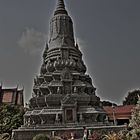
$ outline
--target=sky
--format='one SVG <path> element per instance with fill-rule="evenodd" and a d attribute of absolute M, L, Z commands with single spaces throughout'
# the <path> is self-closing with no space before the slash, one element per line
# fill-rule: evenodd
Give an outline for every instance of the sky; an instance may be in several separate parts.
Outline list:
<path fill-rule="evenodd" d="M 88 69 L 87 73 L 92 77 L 93 84 L 97 89 L 96 94 L 103 100 L 108 100 L 120 104 L 124 99 L 127 94 L 127 92 L 140 87 L 140 15 L 140 0 L 65 0 L 66 8 L 74 23 L 75 38 L 77 41 L 83 54 L 84 61 Z M 24 85 L 25 101 L 27 103 L 30 97 L 31 99 L 33 80 L 39 73 L 39 70 L 42 63 L 42 56 L 45 44 L 48 40 L 49 30 L 49 23 L 56 5 L 56 0 L 0 0 L 0 81 L 2 81 L 4 87 L 17 87 L 22 88 Z"/>

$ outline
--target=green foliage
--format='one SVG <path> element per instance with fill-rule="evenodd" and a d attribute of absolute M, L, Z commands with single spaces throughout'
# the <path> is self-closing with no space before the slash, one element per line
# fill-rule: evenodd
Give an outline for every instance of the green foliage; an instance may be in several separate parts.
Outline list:
<path fill-rule="evenodd" d="M 23 115 L 24 113 L 23 108 L 19 107 L 20 106 L 10 105 L 3 105 L 1 106 L 0 107 L 0 134 L 4 133 L 8 133 L 11 134 L 12 130 L 15 129 L 16 129 L 22 125 L 23 121 Z"/>
<path fill-rule="evenodd" d="M 138 95 L 140 95 L 140 90 L 134 90 L 130 92 L 128 92 L 127 98 L 126 96 L 124 102 L 123 100 L 123 105 L 136 105 L 138 100 Z"/>
<path fill-rule="evenodd" d="M 140 140 L 140 96 L 137 96 L 138 100 L 135 108 L 132 112 L 132 113 L 129 125 L 127 132 L 128 133 L 126 133 L 124 138 L 126 138 L 123 140 Z"/>
<path fill-rule="evenodd" d="M 119 133 L 111 132 L 110 132 L 106 135 L 104 135 L 102 140 L 121 140 L 120 134 Z"/>
<path fill-rule="evenodd" d="M 5 134 L 0 134 L 0 140 L 10 140 L 10 135 L 7 133 L 3 133 Z"/>
<path fill-rule="evenodd" d="M 138 140 L 140 137 L 140 98 L 139 96 L 136 107 L 135 108 L 132 113 L 132 115 L 129 126 L 131 129 L 128 133 L 127 136 L 128 139 L 131 140 Z"/>
<path fill-rule="evenodd" d="M 109 101 L 102 101 L 102 105 L 105 106 L 113 106 L 111 105 L 116 106 L 118 105 Z"/>
<path fill-rule="evenodd" d="M 64 140 L 62 138 L 58 136 L 53 136 L 55 137 L 51 137 L 50 140 Z"/>
<path fill-rule="evenodd" d="M 129 132 L 126 130 L 122 130 L 118 132 L 114 132 L 112 131 L 107 134 L 103 136 L 102 140 L 130 140 L 128 139 L 127 139 L 126 134 Z"/>
<path fill-rule="evenodd" d="M 39 134 L 37 135 L 32 139 L 35 140 L 50 140 L 49 136 L 43 134 Z"/>

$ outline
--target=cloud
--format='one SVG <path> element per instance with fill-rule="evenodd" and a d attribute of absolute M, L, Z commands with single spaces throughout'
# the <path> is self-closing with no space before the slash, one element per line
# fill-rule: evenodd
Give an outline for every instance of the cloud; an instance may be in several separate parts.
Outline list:
<path fill-rule="evenodd" d="M 18 44 L 20 48 L 24 49 L 25 52 L 31 54 L 31 55 L 35 55 L 42 51 L 43 47 L 44 48 L 46 41 L 47 37 L 44 33 L 40 32 L 37 31 L 32 28 L 31 29 L 27 28 L 26 28 L 24 32 L 22 33 L 21 37 L 18 41 Z"/>

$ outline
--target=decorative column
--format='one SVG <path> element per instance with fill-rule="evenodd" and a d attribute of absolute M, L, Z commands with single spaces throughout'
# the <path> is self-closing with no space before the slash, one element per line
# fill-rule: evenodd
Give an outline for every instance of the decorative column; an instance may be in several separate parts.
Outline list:
<path fill-rule="evenodd" d="M 24 117 L 24 125 L 27 126 L 27 119 L 28 118 Z"/>
<path fill-rule="evenodd" d="M 73 110 L 73 119 L 74 123 L 77 123 L 77 118 L 76 107 L 75 108 L 71 110 Z"/>

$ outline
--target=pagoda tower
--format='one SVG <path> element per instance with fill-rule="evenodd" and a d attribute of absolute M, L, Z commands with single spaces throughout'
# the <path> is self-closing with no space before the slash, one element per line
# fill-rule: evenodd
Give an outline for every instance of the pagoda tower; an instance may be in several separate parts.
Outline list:
<path fill-rule="evenodd" d="M 96 88 L 92 84 L 92 80 L 90 76 L 86 74 L 86 67 L 82 59 L 82 54 L 79 49 L 78 44 L 76 44 L 74 39 L 73 24 L 72 20 L 65 8 L 64 1 L 62 0 L 58 0 L 56 10 L 54 11 L 54 15 L 50 23 L 50 32 L 49 36 L 50 36 L 48 44 L 46 46 L 43 56 L 43 63 L 41 67 L 40 74 L 34 80 L 33 93 L 33 97 L 30 99 L 29 104 L 30 111 L 27 111 L 25 115 L 25 124 L 23 125 L 28 125 L 30 119 L 30 126 L 35 125 L 45 126 L 49 125 L 57 125 L 58 123 L 62 125 L 71 124 L 75 125 L 80 124 L 91 124 L 91 122 L 103 121 L 103 114 L 101 106 L 99 97 L 96 96 L 95 93 Z"/>
<path fill-rule="evenodd" d="M 104 122 L 106 115 L 103 110 L 101 105 L 100 98 L 95 95 L 96 88 L 93 86 L 91 77 L 86 74 L 86 67 L 82 59 L 82 54 L 77 43 L 75 43 L 74 36 L 73 28 L 73 24 L 72 20 L 67 11 L 63 0 L 57 0 L 57 5 L 52 18 L 50 22 L 50 27 L 49 40 L 44 51 L 43 56 L 43 63 L 41 67 L 40 74 L 34 80 L 33 95 L 29 102 L 29 110 L 25 113 L 24 118 L 24 124 L 21 129 L 29 129 L 29 130 L 33 129 L 37 130 L 38 129 L 43 129 L 48 130 L 51 128 L 53 131 L 57 128 L 83 128 L 83 126 L 95 126 L 104 125 Z"/>

